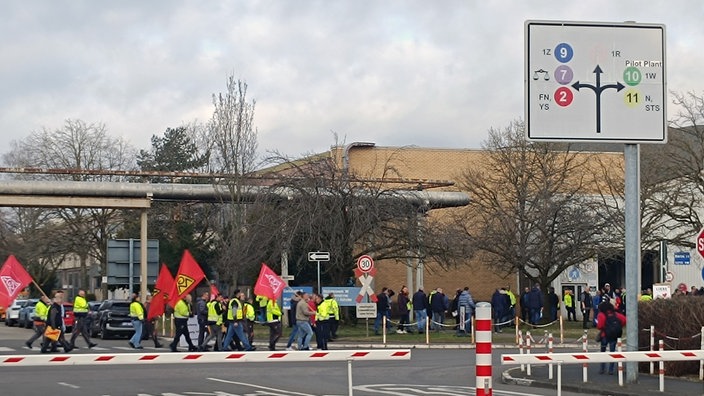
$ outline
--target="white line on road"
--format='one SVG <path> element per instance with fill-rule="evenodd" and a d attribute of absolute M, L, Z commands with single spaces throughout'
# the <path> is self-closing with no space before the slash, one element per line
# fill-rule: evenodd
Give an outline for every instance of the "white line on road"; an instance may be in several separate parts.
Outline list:
<path fill-rule="evenodd" d="M 58 384 L 64 386 L 74 389 L 78 389 L 81 387 L 79 386 L 63 382 L 58 382 Z"/>
<path fill-rule="evenodd" d="M 277 392 L 283 392 L 283 394 L 288 395 L 311 396 L 316 396 L 309 394 L 296 392 L 283 390 L 270 387 L 261 386 L 248 383 L 227 380 L 210 377 L 205 379 L 209 380 L 224 383 L 236 385 L 245 386 L 261 389 L 268 391 Z"/>

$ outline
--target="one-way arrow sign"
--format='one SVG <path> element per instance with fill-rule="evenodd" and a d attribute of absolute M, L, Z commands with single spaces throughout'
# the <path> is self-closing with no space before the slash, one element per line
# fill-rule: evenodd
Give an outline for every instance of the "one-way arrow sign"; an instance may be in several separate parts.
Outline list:
<path fill-rule="evenodd" d="M 330 253 L 328 252 L 308 252 L 308 261 L 329 261 L 330 259 Z"/>

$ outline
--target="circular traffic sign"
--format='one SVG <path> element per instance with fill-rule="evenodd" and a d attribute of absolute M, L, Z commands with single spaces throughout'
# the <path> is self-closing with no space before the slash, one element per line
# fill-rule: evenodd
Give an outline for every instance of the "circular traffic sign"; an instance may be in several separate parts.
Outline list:
<path fill-rule="evenodd" d="M 699 254 L 703 257 L 704 257 L 704 229 L 703 229 L 698 233 L 696 241 L 696 248 Z"/>
<path fill-rule="evenodd" d="M 665 281 L 668 282 L 668 283 L 673 281 L 674 279 L 674 273 L 667 271 L 665 277 Z"/>
<path fill-rule="evenodd" d="M 370 272 L 374 267 L 374 263 L 373 258 L 367 255 L 363 255 L 358 258 L 357 263 L 357 267 L 361 272 L 366 273 Z"/>

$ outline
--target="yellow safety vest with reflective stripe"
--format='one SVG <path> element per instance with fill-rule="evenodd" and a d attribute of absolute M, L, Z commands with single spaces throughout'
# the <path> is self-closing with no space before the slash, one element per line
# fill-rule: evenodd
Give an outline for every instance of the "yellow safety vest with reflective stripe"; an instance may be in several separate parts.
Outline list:
<path fill-rule="evenodd" d="M 135 301 L 130 304 L 130 316 L 134 319 L 141 320 L 139 321 L 144 320 L 144 311 L 141 304 L 139 302 Z"/>
<path fill-rule="evenodd" d="M 281 317 L 282 313 L 280 308 L 275 300 L 268 300 L 266 311 L 266 322 L 272 322 L 279 321 Z"/>
<path fill-rule="evenodd" d="M 256 317 L 256 312 L 253 305 L 245 301 L 244 306 L 244 315 L 246 319 L 251 321 L 255 321 Z"/>
<path fill-rule="evenodd" d="M 337 302 L 334 298 L 329 298 L 324 301 L 328 301 L 328 305 L 329 304 L 327 308 L 328 312 L 327 313 L 330 318 L 334 317 L 335 320 L 339 320 L 339 306 Z"/>
<path fill-rule="evenodd" d="M 216 304 L 220 304 L 220 302 L 216 300 L 214 300 L 207 303 L 208 311 L 208 321 L 211 322 L 215 322 L 217 326 L 222 324 L 222 315 L 219 315 L 216 310 Z"/>
<path fill-rule="evenodd" d="M 233 321 L 234 319 L 233 313 L 232 310 L 232 306 L 236 299 L 237 298 L 234 298 L 229 300 L 227 308 L 227 320 L 229 321 Z"/>
<path fill-rule="evenodd" d="M 174 317 L 177 318 L 182 319 L 186 319 L 189 317 L 190 313 L 188 306 L 184 300 L 180 299 L 179 299 L 174 308 Z"/>
<path fill-rule="evenodd" d="M 244 310 L 243 303 L 237 298 L 234 299 L 230 302 L 231 308 L 229 309 L 230 313 L 227 319 L 231 319 L 233 316 L 235 320 L 243 320 L 244 316 Z M 236 310 L 232 303 L 233 302 L 237 304 Z M 235 309 L 235 313 L 231 313 L 234 311 Z"/>
<path fill-rule="evenodd" d="M 42 300 L 38 301 L 36 305 L 35 304 L 34 316 L 40 320 L 45 322 L 47 320 L 48 312 L 49 307 L 42 301 L 40 301 Z"/>
<path fill-rule="evenodd" d="M 324 300 L 317 306 L 316 317 L 316 321 L 319 321 L 328 320 L 328 307 L 327 309 L 328 304 L 325 302 L 328 300 Z"/>
<path fill-rule="evenodd" d="M 79 295 L 74 298 L 73 309 L 74 313 L 87 313 L 89 309 L 88 303 L 87 302 L 85 298 Z"/>
<path fill-rule="evenodd" d="M 510 303 L 512 307 L 516 305 L 517 300 L 515 295 L 512 291 L 508 290 L 506 292 L 510 299 Z"/>

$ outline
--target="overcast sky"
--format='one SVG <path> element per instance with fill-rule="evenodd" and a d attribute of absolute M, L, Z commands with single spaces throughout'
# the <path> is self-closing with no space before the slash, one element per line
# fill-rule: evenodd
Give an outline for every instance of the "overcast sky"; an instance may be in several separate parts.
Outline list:
<path fill-rule="evenodd" d="M 333 143 L 333 131 L 348 141 L 373 141 L 380 145 L 399 146 L 410 145 L 450 148 L 479 148 L 489 128 L 506 126 L 511 120 L 523 117 L 524 20 L 531 19 L 619 22 L 629 20 L 667 25 L 668 90 L 704 92 L 704 4 L 701 0 L 565 1 L 427 1 L 307 0 L 253 1 L 46 1 L 4 0 L 0 5 L 0 152 L 7 151 L 9 143 L 41 128 L 59 128 L 67 117 L 105 123 L 112 135 L 126 137 L 136 148 L 149 148 L 151 136 L 194 120 L 207 121 L 212 113 L 211 94 L 223 91 L 228 73 L 249 83 L 249 97 L 257 101 L 255 120 L 259 133 L 260 151 L 278 150 L 290 155 L 324 151 Z"/>

